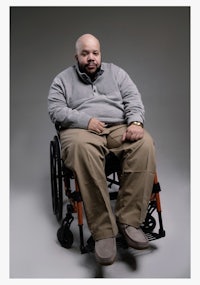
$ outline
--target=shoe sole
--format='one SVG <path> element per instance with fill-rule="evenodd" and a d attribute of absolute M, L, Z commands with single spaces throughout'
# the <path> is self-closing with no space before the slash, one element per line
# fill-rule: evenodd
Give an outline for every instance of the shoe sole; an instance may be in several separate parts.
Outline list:
<path fill-rule="evenodd" d="M 100 264 L 106 266 L 111 265 L 115 262 L 116 258 L 115 256 L 113 259 L 107 259 L 103 260 L 103 259 L 99 257 L 95 254 L 96 261 Z"/>

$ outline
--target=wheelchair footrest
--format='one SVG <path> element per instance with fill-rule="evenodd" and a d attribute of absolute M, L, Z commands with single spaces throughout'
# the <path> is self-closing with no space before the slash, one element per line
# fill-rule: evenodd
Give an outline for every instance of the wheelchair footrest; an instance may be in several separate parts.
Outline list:
<path fill-rule="evenodd" d="M 83 251 L 81 251 L 81 253 L 85 253 L 94 252 L 95 242 L 91 235 L 90 237 L 87 241 L 87 245 L 85 246 Z M 149 233 L 145 233 L 145 234 L 149 241 L 152 241 L 161 238 L 165 236 L 165 231 L 161 231 L 158 233 L 153 232 Z M 122 248 L 127 249 L 128 247 L 127 243 L 124 237 L 119 233 L 116 238 L 116 242 L 117 246 L 118 247 Z"/>
<path fill-rule="evenodd" d="M 163 237 L 165 237 L 165 231 L 162 231 L 158 233 L 153 232 L 151 233 L 145 233 L 145 234 L 149 241 L 150 241 L 162 238 Z"/>

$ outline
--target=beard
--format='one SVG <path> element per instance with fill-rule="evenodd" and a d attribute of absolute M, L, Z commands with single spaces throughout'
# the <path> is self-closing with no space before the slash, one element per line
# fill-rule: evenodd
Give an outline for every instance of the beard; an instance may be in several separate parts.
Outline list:
<path fill-rule="evenodd" d="M 78 61 L 78 64 L 80 72 L 85 73 L 91 78 L 92 78 L 92 79 L 96 77 L 97 73 L 100 71 L 101 67 L 101 64 L 99 67 L 95 64 L 91 62 L 87 63 L 89 64 L 81 65 Z"/>

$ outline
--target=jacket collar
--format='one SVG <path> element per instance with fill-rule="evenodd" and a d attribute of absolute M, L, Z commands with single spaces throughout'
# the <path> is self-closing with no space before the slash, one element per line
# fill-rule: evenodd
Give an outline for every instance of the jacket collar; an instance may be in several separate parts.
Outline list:
<path fill-rule="evenodd" d="M 75 69 L 78 74 L 78 75 L 82 80 L 83 81 L 87 84 L 91 84 L 95 81 L 102 75 L 104 71 L 102 67 L 102 64 L 101 66 L 99 71 L 98 71 L 94 80 L 90 80 L 92 79 L 85 73 L 80 71 L 78 64 L 77 64 L 73 66 L 75 67 Z"/>

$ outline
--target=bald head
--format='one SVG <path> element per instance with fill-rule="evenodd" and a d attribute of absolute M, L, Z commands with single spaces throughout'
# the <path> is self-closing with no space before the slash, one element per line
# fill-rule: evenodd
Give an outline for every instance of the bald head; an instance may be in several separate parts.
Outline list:
<path fill-rule="evenodd" d="M 87 74 L 92 78 L 94 78 L 96 73 L 97 73 L 101 65 L 101 59 L 100 44 L 98 39 L 92 35 L 90 34 L 84 34 L 78 38 L 75 45 L 76 53 L 75 57 L 78 63 L 79 67 L 79 69 Z"/>
<path fill-rule="evenodd" d="M 83 47 L 87 45 L 87 46 L 90 45 L 96 46 L 96 49 L 97 47 L 100 52 L 100 43 L 98 39 L 94 36 L 91 34 L 84 34 L 78 38 L 75 45 L 76 54 L 80 54 L 80 50 L 81 51 Z"/>

